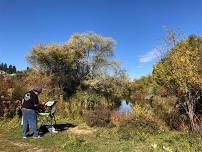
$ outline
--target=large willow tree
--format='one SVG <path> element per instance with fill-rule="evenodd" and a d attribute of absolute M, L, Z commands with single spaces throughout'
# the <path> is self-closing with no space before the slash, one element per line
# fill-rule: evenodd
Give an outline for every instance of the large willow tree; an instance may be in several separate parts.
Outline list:
<path fill-rule="evenodd" d="M 179 100 L 179 104 L 184 107 L 185 110 L 190 119 L 191 129 L 195 131 L 198 130 L 196 111 L 196 106 L 199 102 L 202 95 L 202 78 L 201 67 L 202 59 L 201 55 L 202 49 L 202 38 L 198 36 L 191 36 L 175 44 L 174 46 L 163 59 L 155 65 L 153 72 L 153 76 L 156 81 L 159 85 L 164 86 L 170 91 L 175 94 L 176 94 Z"/>
<path fill-rule="evenodd" d="M 114 48 L 115 42 L 112 38 L 106 37 L 92 33 L 85 33 L 81 34 L 73 34 L 70 39 L 66 43 L 59 45 L 55 44 L 45 45 L 41 45 L 33 48 L 30 54 L 27 58 L 30 63 L 36 68 L 47 72 L 48 73 L 53 75 L 54 81 L 58 84 L 61 89 L 62 87 L 68 95 L 71 95 L 83 84 L 89 83 L 86 85 L 92 85 L 96 84 L 99 85 L 96 80 L 92 82 L 92 80 L 100 78 L 111 72 L 110 67 L 113 68 L 117 67 L 117 61 L 113 60 L 114 52 Z M 85 83 L 81 82 L 85 81 Z"/>

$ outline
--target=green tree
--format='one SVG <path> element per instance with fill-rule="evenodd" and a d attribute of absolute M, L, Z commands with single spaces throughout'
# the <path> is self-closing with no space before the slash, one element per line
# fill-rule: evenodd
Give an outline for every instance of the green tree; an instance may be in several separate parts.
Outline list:
<path fill-rule="evenodd" d="M 119 72 L 115 72 L 113 75 L 105 74 L 104 76 L 94 77 L 93 79 L 89 79 L 84 81 L 83 80 L 82 87 L 87 88 L 86 91 L 88 91 L 90 93 L 96 93 L 96 94 L 104 96 L 107 101 L 114 102 L 119 102 L 121 99 L 130 97 L 129 96 L 129 80 L 127 75 L 125 71 L 123 70 L 119 70 Z"/>
<path fill-rule="evenodd" d="M 202 94 L 202 77 L 200 69 L 201 67 L 201 60 L 202 42 L 202 38 L 198 36 L 193 35 L 177 43 L 176 40 L 174 47 L 169 51 L 167 55 L 156 64 L 153 71 L 153 77 L 156 82 L 160 85 L 165 87 L 174 94 L 176 94 L 179 100 L 179 104 L 183 106 L 190 120 L 191 128 L 194 132 L 198 130 L 198 126 L 196 122 L 195 108 Z"/>
<path fill-rule="evenodd" d="M 13 73 L 13 68 L 12 70 L 13 66 L 11 65 L 10 64 L 7 70 L 7 71 L 9 74 Z"/>
<path fill-rule="evenodd" d="M 12 73 L 16 73 L 16 66 L 12 66 Z"/>
<path fill-rule="evenodd" d="M 140 99 L 144 100 L 146 96 L 148 96 L 149 91 L 153 83 L 152 76 L 150 75 L 146 76 L 143 76 L 139 79 L 135 80 L 130 83 L 131 96 L 132 100 L 139 99 Z"/>
<path fill-rule="evenodd" d="M 78 87 L 83 80 L 90 79 L 98 75 L 103 75 L 108 69 L 108 67 L 113 65 L 112 56 L 113 58 L 114 45 L 115 43 L 113 39 L 106 37 L 101 36 L 93 33 L 85 33 L 81 34 L 73 34 L 69 40 L 69 41 L 63 44 L 59 45 L 53 44 L 47 45 L 42 45 L 33 48 L 30 54 L 27 58 L 30 63 L 38 69 L 45 71 L 54 76 L 54 81 L 56 81 L 60 88 L 62 88 L 70 95 L 75 92 Z"/>
<path fill-rule="evenodd" d="M 7 64 L 5 62 L 3 65 L 3 71 L 7 72 Z"/>
<path fill-rule="evenodd" d="M 3 70 L 3 63 L 1 63 L 0 66 L 0 70 Z"/>

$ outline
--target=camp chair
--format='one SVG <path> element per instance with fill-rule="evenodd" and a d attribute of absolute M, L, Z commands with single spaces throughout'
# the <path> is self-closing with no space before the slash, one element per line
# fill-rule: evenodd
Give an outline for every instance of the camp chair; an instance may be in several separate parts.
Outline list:
<path fill-rule="evenodd" d="M 56 123 L 55 115 L 56 107 L 56 101 L 49 101 L 45 103 L 45 112 L 39 112 L 38 115 L 44 118 L 45 118 L 45 120 L 43 119 L 39 119 L 42 120 L 41 125 L 46 125 L 52 127 L 50 128 L 54 128 L 54 126 Z"/>

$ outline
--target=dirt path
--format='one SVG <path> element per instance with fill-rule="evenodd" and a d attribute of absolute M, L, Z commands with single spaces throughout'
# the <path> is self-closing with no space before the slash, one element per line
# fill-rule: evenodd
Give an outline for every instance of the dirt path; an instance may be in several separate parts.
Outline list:
<path fill-rule="evenodd" d="M 33 144 L 28 143 L 22 139 L 22 141 L 13 141 L 6 139 L 0 134 L 0 152 L 50 152 L 50 150 L 41 148 L 37 146 L 31 145 Z M 24 140 L 26 140 L 25 138 Z"/>

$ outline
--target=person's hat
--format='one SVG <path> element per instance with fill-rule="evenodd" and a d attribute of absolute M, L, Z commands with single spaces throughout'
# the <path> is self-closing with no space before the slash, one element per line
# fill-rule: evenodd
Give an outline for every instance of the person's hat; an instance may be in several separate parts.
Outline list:
<path fill-rule="evenodd" d="M 43 88 L 42 86 L 36 86 L 33 90 L 39 93 L 41 93 Z"/>

